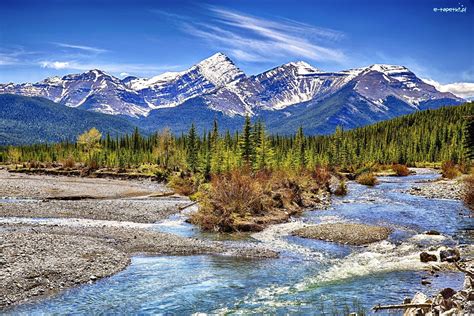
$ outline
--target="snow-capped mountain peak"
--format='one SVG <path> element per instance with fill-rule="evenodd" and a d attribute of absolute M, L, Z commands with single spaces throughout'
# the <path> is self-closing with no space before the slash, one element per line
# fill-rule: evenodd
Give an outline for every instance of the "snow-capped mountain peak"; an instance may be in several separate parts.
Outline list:
<path fill-rule="evenodd" d="M 380 72 L 389 75 L 395 73 L 405 72 L 409 71 L 407 67 L 397 65 L 381 64 L 374 64 L 366 68 L 369 69 L 367 70 Z"/>
<path fill-rule="evenodd" d="M 303 61 L 297 61 L 295 62 L 291 62 L 283 65 L 282 67 L 291 67 L 295 69 L 297 74 L 300 75 L 309 75 L 317 73 L 321 73 L 322 71 Z"/>
<path fill-rule="evenodd" d="M 152 87 L 152 86 L 157 85 L 164 84 L 168 82 L 170 82 L 174 80 L 183 74 L 185 72 L 166 72 L 159 75 L 149 78 L 135 78 L 124 82 L 130 87 L 130 88 L 137 91 Z"/>
<path fill-rule="evenodd" d="M 219 52 L 215 54 L 210 57 L 203 60 L 190 69 L 191 71 L 195 68 L 199 69 L 203 76 L 212 83 L 217 86 L 222 86 L 233 81 L 243 78 L 245 75 L 239 68 L 235 66 L 231 59 L 224 54 Z"/>
<path fill-rule="evenodd" d="M 0 93 L 11 93 L 29 96 L 41 96 L 71 107 L 78 107 L 88 110 L 117 115 L 126 115 L 134 117 L 146 116 L 154 109 L 177 107 L 191 99 L 195 99 L 211 109 L 230 115 L 252 115 L 261 110 L 277 111 L 303 103 L 318 103 L 337 95 L 342 91 L 353 93 L 349 103 L 359 98 L 370 105 L 375 111 L 388 111 L 388 104 L 395 99 L 414 109 L 419 109 L 424 103 L 436 100 L 462 100 L 449 93 L 439 92 L 436 88 L 422 81 L 412 72 L 404 66 L 380 64 L 374 64 L 366 67 L 333 72 L 326 72 L 318 69 L 303 61 L 290 62 L 253 76 L 246 76 L 224 53 L 216 53 L 185 70 L 177 72 L 166 72 L 150 78 L 127 77 L 122 80 L 99 69 L 93 69 L 83 73 L 66 75 L 61 78 L 51 77 L 37 83 L 13 84 L 0 84 Z M 354 105 L 352 111 L 358 110 Z"/>

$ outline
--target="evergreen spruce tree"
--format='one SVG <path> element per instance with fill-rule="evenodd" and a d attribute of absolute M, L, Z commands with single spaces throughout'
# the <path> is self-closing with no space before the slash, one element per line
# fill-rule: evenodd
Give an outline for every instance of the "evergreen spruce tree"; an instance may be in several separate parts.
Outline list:
<path fill-rule="evenodd" d="M 464 129 L 464 145 L 466 152 L 466 156 L 470 159 L 474 159 L 474 115 L 470 115 L 466 117 L 466 121 Z"/>
<path fill-rule="evenodd" d="M 187 146 L 186 150 L 187 154 L 187 161 L 188 167 L 192 172 L 196 172 L 197 171 L 198 163 L 198 149 L 197 136 L 195 126 L 193 122 L 192 124 L 187 137 Z"/>
<path fill-rule="evenodd" d="M 244 164 L 248 166 L 252 166 L 252 160 L 254 156 L 254 146 L 252 138 L 252 129 L 251 125 L 250 118 L 249 116 L 246 116 L 244 125 L 240 142 L 241 157 Z"/>

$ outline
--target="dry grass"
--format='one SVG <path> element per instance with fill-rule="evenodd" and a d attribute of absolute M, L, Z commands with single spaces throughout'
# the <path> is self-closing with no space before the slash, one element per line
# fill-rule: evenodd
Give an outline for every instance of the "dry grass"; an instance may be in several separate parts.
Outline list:
<path fill-rule="evenodd" d="M 345 181 L 343 180 L 342 179 L 339 183 L 339 184 L 334 192 L 335 195 L 340 196 L 345 196 L 347 193 L 347 186 Z"/>
<path fill-rule="evenodd" d="M 459 170 L 457 169 L 455 164 L 451 161 L 447 161 L 442 164 L 442 175 L 444 178 L 453 179 L 459 176 L 460 174 Z"/>
<path fill-rule="evenodd" d="M 321 187 L 326 187 L 326 183 L 319 183 L 308 173 L 296 175 L 280 171 L 275 172 L 265 171 L 254 173 L 247 170 L 236 170 L 229 173 L 213 176 L 209 185 L 202 186 L 198 193 L 198 199 L 200 203 L 200 210 L 191 216 L 191 222 L 200 226 L 202 230 L 210 231 L 229 232 L 243 230 L 261 230 L 267 224 L 273 222 L 280 222 L 307 207 L 314 205 Z"/>
<path fill-rule="evenodd" d="M 474 210 L 474 174 L 472 174 L 464 178 L 464 190 L 463 199 L 466 205 L 472 210 Z"/>
<path fill-rule="evenodd" d="M 40 162 L 36 161 L 31 161 L 30 163 L 29 161 L 28 168 L 32 169 L 41 168 L 42 166 Z"/>
<path fill-rule="evenodd" d="M 202 181 L 195 176 L 181 172 L 182 173 L 172 175 L 169 179 L 169 183 L 168 184 L 176 193 L 187 196 L 190 196 L 196 193 Z"/>
<path fill-rule="evenodd" d="M 312 177 L 317 183 L 321 184 L 328 183 L 331 177 L 330 171 L 326 168 L 322 167 L 317 167 L 312 174 Z"/>
<path fill-rule="evenodd" d="M 62 162 L 63 167 L 66 168 L 74 168 L 75 166 L 75 161 L 73 157 L 71 156 L 70 156 Z"/>
<path fill-rule="evenodd" d="M 392 167 L 392 169 L 398 177 L 399 176 L 407 176 L 411 173 L 406 165 L 398 164 L 394 164 Z"/>
<path fill-rule="evenodd" d="M 356 179 L 356 181 L 360 184 L 370 186 L 375 186 L 378 182 L 377 178 L 376 177 L 373 173 L 369 172 L 359 175 Z"/>

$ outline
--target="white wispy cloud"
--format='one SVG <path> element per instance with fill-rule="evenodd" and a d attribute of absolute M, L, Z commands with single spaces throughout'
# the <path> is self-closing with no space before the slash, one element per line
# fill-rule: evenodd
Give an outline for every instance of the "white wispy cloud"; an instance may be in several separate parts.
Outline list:
<path fill-rule="evenodd" d="M 44 60 L 37 63 L 43 68 L 60 70 L 63 69 L 85 71 L 93 69 L 98 69 L 103 70 L 108 72 L 119 73 L 123 73 L 130 74 L 128 73 L 148 74 L 165 71 L 172 70 L 181 69 L 183 65 L 160 65 L 142 64 L 120 63 L 95 63 L 74 61 Z"/>
<path fill-rule="evenodd" d="M 62 69 L 65 69 L 70 67 L 70 63 L 68 62 L 52 61 L 54 62 L 48 61 L 41 61 L 40 64 L 42 68 Z"/>
<path fill-rule="evenodd" d="M 18 59 L 12 56 L 7 55 L 5 54 L 1 54 L 0 52 L 0 66 L 13 65 L 17 64 L 19 61 Z"/>
<path fill-rule="evenodd" d="M 52 44 L 54 44 L 60 47 L 74 49 L 88 52 L 95 53 L 103 53 L 108 52 L 108 50 L 100 48 L 90 46 L 82 45 L 77 45 L 65 43 L 55 42 Z"/>
<path fill-rule="evenodd" d="M 23 64 L 23 61 L 27 58 L 37 54 L 39 53 L 35 51 L 29 51 L 25 50 L 25 48 L 21 46 L 14 46 L 12 47 L 6 48 L 4 47 L 0 48 L 0 66 L 6 66 Z"/>
<path fill-rule="evenodd" d="M 268 19 L 212 6 L 207 6 L 210 17 L 206 22 L 196 22 L 185 16 L 172 15 L 158 11 L 154 11 L 178 23 L 182 30 L 189 35 L 203 39 L 218 50 L 223 50 L 239 60 L 254 62 L 255 61 L 266 61 L 281 57 L 295 56 L 318 61 L 331 61 L 340 62 L 346 58 L 344 54 L 340 49 L 329 47 L 345 35 L 341 32 L 330 29 L 318 27 L 283 18 Z"/>
<path fill-rule="evenodd" d="M 474 96 L 474 83 L 464 82 L 458 82 L 446 84 L 442 84 L 434 80 L 430 79 L 421 79 L 425 82 L 433 86 L 438 90 L 442 92 L 450 92 L 459 97 L 464 98 L 473 98 Z"/>

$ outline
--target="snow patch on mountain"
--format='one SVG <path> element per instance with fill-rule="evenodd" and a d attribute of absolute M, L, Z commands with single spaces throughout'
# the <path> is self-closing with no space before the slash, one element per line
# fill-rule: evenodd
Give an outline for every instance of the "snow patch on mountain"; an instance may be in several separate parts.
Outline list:
<path fill-rule="evenodd" d="M 292 106 L 309 102 L 315 104 L 337 94 L 344 89 L 352 89 L 357 95 L 354 100 L 369 103 L 368 109 L 373 112 L 391 111 L 385 103 L 392 97 L 404 102 L 416 110 L 423 101 L 443 99 L 463 100 L 449 93 L 440 92 L 433 86 L 421 80 L 405 66 L 377 64 L 366 67 L 333 72 L 322 71 L 303 61 L 290 62 L 253 76 L 246 76 L 225 54 L 218 53 L 181 72 L 168 72 L 149 78 L 139 78 L 131 76 L 120 79 L 97 69 L 78 74 L 73 74 L 62 77 L 51 77 L 37 83 L 13 84 L 0 84 L 0 93 L 10 93 L 28 96 L 41 96 L 66 105 L 109 114 L 137 117 L 147 116 L 153 109 L 176 107 L 191 99 L 199 97 L 208 108 L 230 115 L 253 115 L 260 110 L 280 111 Z M 357 103 L 351 104 L 348 112 L 358 112 Z"/>

